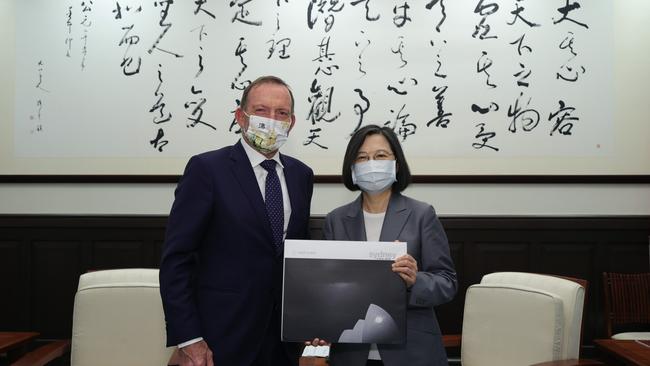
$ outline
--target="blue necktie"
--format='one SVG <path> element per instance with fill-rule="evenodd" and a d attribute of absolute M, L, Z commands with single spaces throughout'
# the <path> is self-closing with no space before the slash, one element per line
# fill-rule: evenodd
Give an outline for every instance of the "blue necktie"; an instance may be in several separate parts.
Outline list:
<path fill-rule="evenodd" d="M 260 165 L 268 172 L 265 183 L 265 204 L 272 231 L 274 247 L 276 251 L 276 255 L 280 255 L 282 250 L 284 223 L 284 213 L 282 192 L 280 182 L 276 170 L 276 160 L 265 160 Z"/>

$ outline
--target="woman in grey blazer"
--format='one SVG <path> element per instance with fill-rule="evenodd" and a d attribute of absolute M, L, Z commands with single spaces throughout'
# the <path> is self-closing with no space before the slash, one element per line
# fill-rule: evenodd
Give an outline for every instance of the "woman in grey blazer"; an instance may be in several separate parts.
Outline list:
<path fill-rule="evenodd" d="M 351 191 L 362 190 L 361 194 L 355 201 L 335 209 L 327 215 L 324 230 L 324 237 L 330 240 L 377 241 L 406 241 L 408 254 L 395 260 L 393 271 L 400 275 L 407 285 L 408 302 L 407 319 L 407 335 L 405 344 L 376 344 L 381 361 L 369 360 L 370 344 L 332 344 L 330 355 L 330 366 L 384 365 L 389 366 L 430 366 L 447 365 L 447 357 L 433 307 L 451 301 L 457 290 L 457 280 L 445 232 L 431 205 L 405 196 L 400 193 L 410 184 L 410 171 L 397 137 L 391 128 L 369 125 L 358 130 L 352 137 L 347 147 L 344 159 L 342 173 L 345 186 Z"/>

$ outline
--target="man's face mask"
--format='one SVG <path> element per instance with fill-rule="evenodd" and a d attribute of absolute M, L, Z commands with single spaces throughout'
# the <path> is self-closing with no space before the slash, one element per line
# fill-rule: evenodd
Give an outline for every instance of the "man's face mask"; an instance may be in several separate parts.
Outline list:
<path fill-rule="evenodd" d="M 248 115 L 245 111 L 244 113 L 249 119 L 248 127 L 245 133 L 248 141 L 252 144 L 255 149 L 261 153 L 266 154 L 276 151 L 285 143 L 288 137 L 291 126 L 291 121 L 283 121 L 275 120 L 270 118 L 253 115 Z"/>

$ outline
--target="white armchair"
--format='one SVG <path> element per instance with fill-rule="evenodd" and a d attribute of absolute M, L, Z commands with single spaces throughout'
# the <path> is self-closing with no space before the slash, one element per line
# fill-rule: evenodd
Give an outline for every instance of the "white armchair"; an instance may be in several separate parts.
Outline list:
<path fill-rule="evenodd" d="M 489 366 L 493 365 L 506 366 L 518 366 L 555 361 L 575 360 L 575 365 L 601 364 L 578 361 L 581 336 L 582 318 L 585 294 L 585 287 L 573 281 L 553 276 L 529 273 L 509 272 L 499 272 L 485 275 L 480 284 L 474 285 L 467 290 L 465 304 L 461 345 L 461 362 L 463 366 Z"/>
<path fill-rule="evenodd" d="M 71 366 L 97 366 L 112 365 L 131 366 L 166 365 L 174 348 L 165 348 L 165 324 L 159 288 L 158 269 L 122 269 L 92 272 L 83 274 L 80 278 L 74 304 L 71 362 Z"/>

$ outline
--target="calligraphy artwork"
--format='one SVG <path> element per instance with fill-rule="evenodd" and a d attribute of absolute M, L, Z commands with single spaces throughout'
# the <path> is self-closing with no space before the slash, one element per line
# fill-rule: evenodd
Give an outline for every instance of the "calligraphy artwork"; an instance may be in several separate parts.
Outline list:
<path fill-rule="evenodd" d="M 412 159 L 443 157 L 571 157 L 608 155 L 611 151 L 613 100 L 612 92 L 613 38 L 612 1 L 602 0 L 398 0 L 217 1 L 139 0 L 95 1 L 89 0 L 17 1 L 16 7 L 16 97 L 13 152 L 19 157 L 183 157 L 235 143 L 242 134 L 233 117 L 243 90 L 258 76 L 272 74 L 287 80 L 295 98 L 296 123 L 284 151 L 308 162 L 323 159 L 339 162 L 351 134 L 366 124 L 378 124 L 393 129 Z"/>

